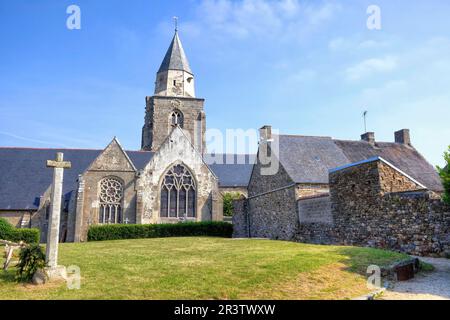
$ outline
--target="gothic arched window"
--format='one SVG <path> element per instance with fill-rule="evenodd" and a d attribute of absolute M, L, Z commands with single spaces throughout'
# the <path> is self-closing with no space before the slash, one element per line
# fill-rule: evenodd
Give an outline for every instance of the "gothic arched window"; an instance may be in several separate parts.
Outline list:
<path fill-rule="evenodd" d="M 183 128 L 184 120 L 183 115 L 180 111 L 176 110 L 171 115 L 171 124 L 175 126 L 176 125 L 181 126 L 179 127 Z"/>
<path fill-rule="evenodd" d="M 118 179 L 111 177 L 101 180 L 100 185 L 100 191 L 99 198 L 100 202 L 99 215 L 99 224 L 113 224 L 122 223 L 122 210 L 123 188 L 122 183 Z"/>
<path fill-rule="evenodd" d="M 161 186 L 160 207 L 160 217 L 179 218 L 192 218 L 196 216 L 195 212 L 196 204 L 196 189 L 194 180 L 188 169 L 182 165 L 176 165 L 166 173 Z"/>

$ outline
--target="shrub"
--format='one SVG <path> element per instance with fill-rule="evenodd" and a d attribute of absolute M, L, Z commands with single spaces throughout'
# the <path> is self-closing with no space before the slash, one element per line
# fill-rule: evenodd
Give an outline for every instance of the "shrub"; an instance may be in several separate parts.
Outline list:
<path fill-rule="evenodd" d="M 226 216 L 232 216 L 234 212 L 232 211 L 234 210 L 233 205 L 233 201 L 236 200 L 240 199 L 241 195 L 240 193 L 236 192 L 232 192 L 228 193 L 225 193 L 223 196 L 223 215 Z"/>
<path fill-rule="evenodd" d="M 40 237 L 40 231 L 37 229 L 21 229 L 15 228 L 3 218 L 0 218 L 0 239 L 6 240 L 14 242 L 18 242 L 22 241 L 28 244 L 35 243 L 39 243 Z"/>
<path fill-rule="evenodd" d="M 170 237 L 210 236 L 219 237 L 232 237 L 233 227 L 231 224 L 224 222 L 182 222 L 184 223 L 170 224 L 159 224 L 137 225 L 120 224 L 114 225 L 98 225 L 90 227 L 88 233 L 88 241 L 101 241 L 108 240 L 131 239 L 147 238 Z"/>
<path fill-rule="evenodd" d="M 37 270 L 45 267 L 45 255 L 42 248 L 39 244 L 33 244 L 22 248 L 19 255 L 19 262 L 16 267 L 18 268 L 16 278 L 19 281 L 24 281 L 29 282 L 32 280 L 33 276 Z"/>
<path fill-rule="evenodd" d="M 443 198 L 443 199 L 445 203 L 450 204 L 450 147 L 449 145 L 448 151 L 444 153 L 444 158 L 446 166 L 443 168 L 437 167 L 440 176 L 444 187 L 445 192 Z"/>

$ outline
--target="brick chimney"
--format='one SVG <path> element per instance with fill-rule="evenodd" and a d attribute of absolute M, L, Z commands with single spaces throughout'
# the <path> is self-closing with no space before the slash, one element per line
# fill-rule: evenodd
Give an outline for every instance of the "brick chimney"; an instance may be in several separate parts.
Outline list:
<path fill-rule="evenodd" d="M 401 129 L 403 130 L 396 131 L 395 134 L 395 142 L 401 144 L 403 144 L 411 146 L 410 131 L 409 129 Z"/>
<path fill-rule="evenodd" d="M 361 140 L 364 141 L 368 142 L 373 145 L 374 143 L 375 145 L 375 133 L 373 132 L 367 132 L 361 135 Z"/>
<path fill-rule="evenodd" d="M 272 126 L 268 125 L 266 125 L 262 127 L 259 129 L 260 138 L 260 141 L 270 141 L 272 138 Z"/>

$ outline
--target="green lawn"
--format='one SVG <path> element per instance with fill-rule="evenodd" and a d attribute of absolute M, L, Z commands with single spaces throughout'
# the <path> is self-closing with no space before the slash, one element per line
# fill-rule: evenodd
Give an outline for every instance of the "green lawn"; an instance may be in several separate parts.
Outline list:
<path fill-rule="evenodd" d="M 239 240 L 203 237 L 192 238 L 167 238 L 62 244 L 60 248 L 60 265 L 78 265 L 81 269 L 82 281 L 80 290 L 69 290 L 64 283 L 51 283 L 41 286 L 18 284 L 14 282 L 15 267 L 7 272 L 0 271 L 0 299 L 347 299 L 369 292 L 365 284 L 365 270 L 369 264 L 386 265 L 408 256 L 386 251 L 365 248 L 312 245 L 280 241 L 260 240 Z"/>

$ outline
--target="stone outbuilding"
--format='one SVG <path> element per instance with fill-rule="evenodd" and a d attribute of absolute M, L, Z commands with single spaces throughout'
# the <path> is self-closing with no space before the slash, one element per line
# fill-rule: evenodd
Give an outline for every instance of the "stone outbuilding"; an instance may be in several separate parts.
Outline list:
<path fill-rule="evenodd" d="M 421 255 L 442 254 L 450 249 L 450 211 L 440 199 L 443 189 L 438 173 L 411 144 L 409 129 L 403 129 L 394 133 L 395 142 L 376 142 L 374 133 L 364 133 L 359 141 L 339 140 L 327 137 L 284 135 L 272 135 L 270 126 L 264 126 L 261 130 L 258 157 L 253 169 L 248 188 L 248 199 L 235 202 L 234 237 L 256 237 L 328 244 L 347 244 L 388 248 Z M 275 174 L 263 173 L 268 167 L 279 167 Z"/>

